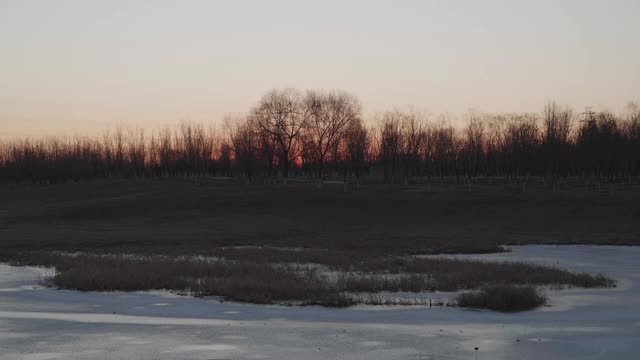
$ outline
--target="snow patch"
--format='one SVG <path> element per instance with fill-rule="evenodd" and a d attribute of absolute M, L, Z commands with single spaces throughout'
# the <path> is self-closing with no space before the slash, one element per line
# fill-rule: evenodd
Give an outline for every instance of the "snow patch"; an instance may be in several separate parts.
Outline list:
<path fill-rule="evenodd" d="M 195 352 L 218 351 L 230 351 L 237 350 L 237 346 L 226 344 L 211 344 L 209 345 L 182 345 L 178 346 L 171 350 L 164 352 L 167 353 L 174 353 Z"/>

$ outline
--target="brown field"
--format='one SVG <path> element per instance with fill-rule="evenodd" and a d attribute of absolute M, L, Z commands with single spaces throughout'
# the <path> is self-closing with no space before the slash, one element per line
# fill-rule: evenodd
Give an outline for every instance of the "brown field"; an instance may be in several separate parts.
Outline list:
<path fill-rule="evenodd" d="M 517 187 L 472 185 L 470 193 L 465 185 L 433 185 L 429 193 L 422 185 L 387 187 L 380 185 L 363 185 L 356 191 L 344 192 L 341 184 L 326 184 L 321 191 L 314 184 L 290 181 L 288 185 L 248 186 L 229 180 L 167 179 L 109 180 L 52 185 L 0 185 L 0 237 L 3 251 L 20 250 L 51 250 L 172 254 L 208 254 L 230 246 L 261 246 L 306 248 L 332 252 L 336 249 L 341 254 L 478 252 L 495 251 L 500 244 L 558 243 L 565 244 L 640 244 L 640 189 L 620 187 L 614 195 L 581 187 L 569 188 L 554 192 L 528 184 L 525 194 Z"/>

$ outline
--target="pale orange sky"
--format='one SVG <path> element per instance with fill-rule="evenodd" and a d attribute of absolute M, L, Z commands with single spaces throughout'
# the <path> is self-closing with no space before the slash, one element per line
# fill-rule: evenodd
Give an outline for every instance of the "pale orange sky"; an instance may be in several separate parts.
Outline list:
<path fill-rule="evenodd" d="M 621 111 L 627 102 L 640 99 L 640 46 L 636 45 L 640 34 L 640 0 L 600 1 L 488 1 L 258 1 L 181 1 L 1 0 L 0 4 L 0 137 L 95 133 L 119 122 L 154 128 L 184 120 L 208 122 L 221 120 L 225 114 L 246 112 L 268 89 L 286 87 L 321 89 L 341 89 L 358 94 L 367 116 L 395 107 L 413 106 L 437 115 L 447 111 L 455 116 L 473 108 L 483 112 L 539 112 L 549 98 L 581 110 L 586 106 Z"/>

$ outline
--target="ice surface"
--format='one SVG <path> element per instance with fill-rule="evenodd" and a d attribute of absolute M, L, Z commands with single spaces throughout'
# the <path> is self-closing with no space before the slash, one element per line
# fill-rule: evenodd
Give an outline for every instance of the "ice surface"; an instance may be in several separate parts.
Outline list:
<path fill-rule="evenodd" d="M 346 309 L 250 305 L 174 296 L 163 292 L 104 293 L 57 290 L 34 286 L 48 271 L 37 268 L 0 265 L 0 360 L 27 359 L 283 359 L 397 359 L 638 359 L 638 350 L 634 348 L 640 335 L 640 247 L 548 246 L 514 247 L 511 253 L 463 256 L 476 258 L 507 261 L 522 260 L 559 266 L 573 270 L 603 273 L 618 280 L 619 286 L 613 289 L 572 289 L 548 291 L 550 306 L 529 312 L 513 314 L 446 308 L 360 306 Z"/>

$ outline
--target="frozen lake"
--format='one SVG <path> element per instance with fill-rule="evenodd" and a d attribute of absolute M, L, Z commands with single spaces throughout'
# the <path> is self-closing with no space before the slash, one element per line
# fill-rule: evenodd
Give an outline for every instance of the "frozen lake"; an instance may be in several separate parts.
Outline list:
<path fill-rule="evenodd" d="M 33 287 L 37 280 L 44 275 L 41 269 L 0 265 L 0 360 L 93 359 L 280 359 L 284 358 L 329 359 L 638 359 L 640 332 L 640 247 L 542 246 L 514 247 L 511 253 L 465 257 L 499 260 L 520 260 L 555 265 L 572 270 L 604 273 L 618 281 L 618 288 L 589 290 L 573 289 L 549 292 L 550 306 L 524 313 L 508 314 L 450 308 L 386 307 L 359 307 L 340 309 L 246 305 L 175 296 L 161 292 L 151 293 L 86 293 Z"/>

